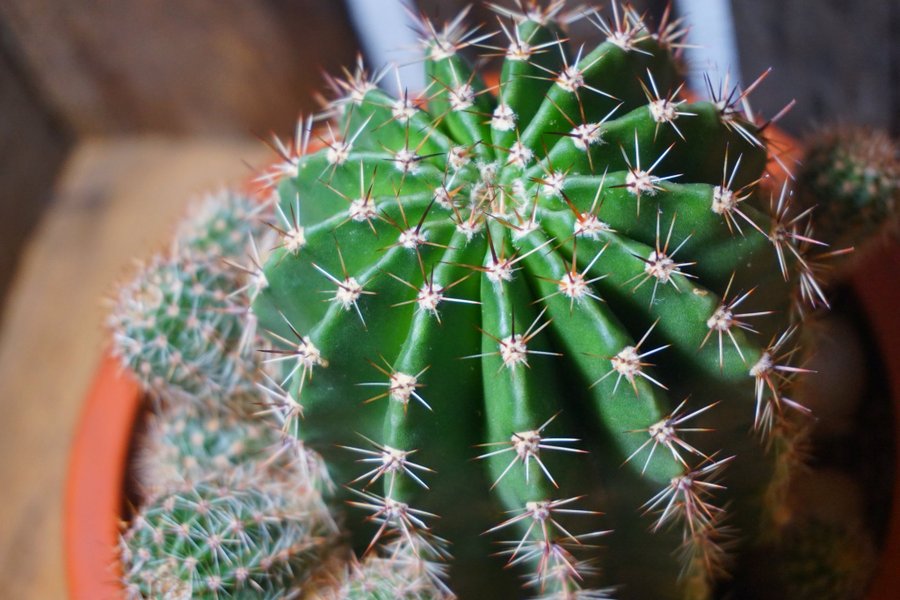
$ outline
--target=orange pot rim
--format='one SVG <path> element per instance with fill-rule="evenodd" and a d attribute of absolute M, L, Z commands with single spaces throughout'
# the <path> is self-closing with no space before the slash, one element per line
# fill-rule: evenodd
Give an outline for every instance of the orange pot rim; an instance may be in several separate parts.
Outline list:
<path fill-rule="evenodd" d="M 121 564 L 117 548 L 125 496 L 124 490 L 132 437 L 142 402 L 142 394 L 138 383 L 123 368 L 119 360 L 106 353 L 102 358 L 87 397 L 72 444 L 64 496 L 63 538 L 66 576 L 70 597 L 76 600 L 105 600 L 123 597 Z"/>

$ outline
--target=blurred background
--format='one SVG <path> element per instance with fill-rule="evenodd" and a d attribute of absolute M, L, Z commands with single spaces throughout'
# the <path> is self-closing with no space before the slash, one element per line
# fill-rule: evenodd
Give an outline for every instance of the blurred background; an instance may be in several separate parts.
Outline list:
<path fill-rule="evenodd" d="M 298 113 L 316 108 L 313 93 L 321 86 L 323 72 L 333 72 L 352 61 L 361 49 L 359 30 L 366 22 L 353 24 L 346 3 L 320 0 L 207 0 L 177 1 L 1 0 L 0 5 L 0 195 L 0 298 L 9 287 L 24 241 L 51 201 L 53 187 L 66 160 L 84 141 L 139 136 L 244 138 L 274 131 L 287 134 Z M 780 124 L 791 133 L 802 134 L 813 122 L 846 119 L 898 130 L 900 115 L 898 95 L 900 4 L 895 0 L 825 0 L 813 3 L 803 0 L 737 0 L 732 3 L 741 70 L 748 79 L 773 66 L 773 73 L 754 96 L 754 106 L 770 116 L 794 97 L 798 105 Z M 462 0 L 420 0 L 417 4 L 424 13 L 437 18 L 453 16 L 468 3 Z M 666 1 L 645 0 L 635 3 L 652 14 L 661 14 Z M 404 43 L 409 34 L 388 22 L 388 37 Z M 474 7 L 473 21 L 493 22 L 493 15 L 483 7 Z M 572 36 L 588 38 L 591 27 L 584 22 L 575 26 Z M 374 6 L 396 3 L 392 0 L 360 0 L 349 5 Z M 723 0 L 699 0 L 698 16 Z M 379 18 L 379 12 L 369 10 L 363 18 Z"/>
<path fill-rule="evenodd" d="M 373 63 L 384 59 L 384 48 L 410 46 L 413 39 L 395 0 L 117 0 L 0 0 L 0 416 L 0 589 L 8 598 L 57 598 L 65 595 L 59 541 L 60 501 L 67 449 L 86 387 L 103 347 L 102 298 L 131 260 L 160 244 L 171 222 L 191 196 L 216 185 L 247 178 L 271 156 L 259 137 L 290 134 L 299 112 L 314 110 L 323 72 L 335 73 L 364 50 Z M 797 105 L 779 124 L 799 137 L 821 122 L 842 121 L 875 125 L 900 134 L 900 0 L 698 0 L 675 5 L 693 16 L 696 32 L 721 32 L 721 12 L 734 14 L 734 36 L 707 42 L 736 52 L 735 64 L 722 65 L 701 56 L 690 56 L 691 69 L 712 65 L 749 81 L 771 66 L 774 71 L 752 97 L 754 108 L 770 117 L 795 98 Z M 460 0 L 418 0 L 417 9 L 439 20 L 451 18 L 468 3 Z M 644 0 L 634 4 L 658 18 L 667 2 Z M 576 41 L 594 37 L 590 25 L 578 23 L 571 32 Z M 491 12 L 474 6 L 471 21 L 496 22 Z"/>

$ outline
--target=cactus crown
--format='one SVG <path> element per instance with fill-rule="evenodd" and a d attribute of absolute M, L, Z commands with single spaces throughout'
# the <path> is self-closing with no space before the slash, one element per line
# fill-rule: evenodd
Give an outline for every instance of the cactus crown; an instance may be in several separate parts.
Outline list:
<path fill-rule="evenodd" d="M 259 178 L 277 196 L 270 228 L 279 238 L 264 264 L 252 244 L 250 264 L 235 273 L 183 260 L 182 246 L 232 259 L 243 249 L 223 216 L 211 209 L 198 215 L 204 225 L 181 232 L 185 242 L 155 265 L 149 287 L 123 289 L 119 348 L 150 385 L 169 377 L 187 394 L 234 393 L 258 361 L 247 352 L 258 320 L 270 341 L 260 350 L 267 368 L 264 412 L 278 416 L 283 433 L 322 454 L 347 503 L 363 517 L 349 522 L 369 580 L 352 575 L 347 594 L 381 593 L 398 572 L 415 574 L 409 597 L 466 596 L 518 594 L 513 570 L 537 596 L 604 599 L 612 582 L 624 597 L 708 597 L 726 571 L 735 529 L 745 538 L 771 513 L 792 454 L 791 420 L 805 409 L 788 396 L 792 379 L 802 372 L 794 343 L 799 303 L 824 304 L 808 253 L 813 246 L 807 212 L 795 210 L 786 189 L 765 200 L 759 186 L 769 157 L 763 125 L 744 112 L 747 93 L 722 87 L 709 102 L 690 102 L 681 95 L 677 56 L 683 29 L 667 17 L 653 29 L 633 8 L 613 1 L 606 10 L 566 10 L 564 1 L 521 0 L 512 8 L 497 6 L 498 32 L 464 25 L 465 13 L 445 24 L 419 19 L 429 85 L 420 96 L 387 96 L 361 65 L 329 81 L 335 95 L 319 118 L 302 120 L 292 144 L 276 144 L 283 160 Z M 596 48 L 570 47 L 564 26 L 579 17 L 587 20 L 604 40 Z M 490 86 L 462 55 L 503 56 L 498 83 Z M 168 527 L 141 528 L 157 507 L 140 519 L 132 540 L 177 545 Z M 198 501 L 173 496 L 167 503 L 195 511 Z M 244 505 L 256 502 L 253 490 L 241 490 Z M 215 593 L 217 580 L 191 583 Z M 249 326 L 245 306 L 236 297 L 254 302 Z"/>

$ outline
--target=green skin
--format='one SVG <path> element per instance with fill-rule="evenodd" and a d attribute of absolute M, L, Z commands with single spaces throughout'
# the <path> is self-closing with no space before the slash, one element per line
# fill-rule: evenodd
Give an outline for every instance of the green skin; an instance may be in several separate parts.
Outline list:
<path fill-rule="evenodd" d="M 275 599 L 297 597 L 305 580 L 336 543 L 334 526 L 317 496 L 302 493 L 297 487 L 253 481 L 247 473 L 237 473 L 233 479 L 211 479 L 159 496 L 143 507 L 121 539 L 127 598 L 185 597 L 174 592 L 189 593 L 189 597 L 204 599 Z"/>
<path fill-rule="evenodd" d="M 247 195 L 225 192 L 205 197 L 190 206 L 187 217 L 180 223 L 169 252 L 155 256 L 134 279 L 119 288 L 116 306 L 110 320 L 116 352 L 149 390 L 167 397 L 173 396 L 184 402 L 217 405 L 227 396 L 231 407 L 240 410 L 238 396 L 253 391 L 253 376 L 258 367 L 251 340 L 245 340 L 246 314 L 253 282 L 237 266 L 248 252 L 251 238 L 261 238 L 265 232 L 259 222 L 264 207 Z"/>
<path fill-rule="evenodd" d="M 371 476 L 351 484 L 441 516 L 427 520 L 436 533 L 452 541 L 451 587 L 463 598 L 491 589 L 493 598 L 522 595 L 497 552 L 497 540 L 521 540 L 529 521 L 481 536 L 529 502 L 585 496 L 570 507 L 604 511 L 606 516 L 557 516 L 572 534 L 614 528 L 603 540 L 603 582 L 623 586 L 615 593 L 622 598 L 704 597 L 715 574 L 694 566 L 680 579 L 681 526 L 658 527 L 639 507 L 686 469 L 662 446 L 649 459 L 648 429 L 690 396 L 683 414 L 722 401 L 683 427 L 712 427 L 716 431 L 683 436 L 707 455 L 733 457 L 713 504 L 728 507 L 728 524 L 752 533 L 771 462 L 753 435 L 754 379 L 748 374 L 772 336 L 787 327 L 790 295 L 770 239 L 740 219 L 742 234 L 729 228 L 725 218 L 711 210 L 715 186 L 722 184 L 727 151 L 729 169 L 742 157 L 729 189 L 735 190 L 761 177 L 767 151 L 742 139 L 714 104 L 679 104 L 676 126 L 654 121 L 642 85 L 649 68 L 661 93 L 676 84 L 676 66 L 668 50 L 650 37 L 628 50 L 607 42 L 583 57 L 585 84 L 615 96 L 616 101 L 581 87 L 577 95 L 554 83 L 544 68 L 557 73 L 565 66 L 555 46 L 526 61 L 504 61 L 498 98 L 517 114 L 514 131 L 490 126 L 497 96 L 479 92 L 470 108 L 453 110 L 450 91 L 469 81 L 476 92 L 488 88 L 459 55 L 429 56 L 425 70 L 433 81 L 427 106 L 405 122 L 392 116 L 393 99 L 375 89 L 345 100 L 339 129 L 353 145 L 345 161 L 329 161 L 329 148 L 298 158 L 298 174 L 279 183 L 282 210 L 304 228 L 305 244 L 298 250 L 276 249 L 264 268 L 269 284 L 253 306 L 263 328 L 298 343 L 295 332 L 308 337 L 329 364 L 300 368 L 287 384 L 304 405 L 301 438 L 324 455 L 336 481 L 350 483 L 375 466 L 344 446 L 376 450 L 360 436 L 392 448 L 415 452 L 409 459 L 436 472 L 413 471 L 430 486 L 426 490 L 406 475 L 386 475 L 365 488 Z M 589 453 L 542 450 L 540 456 L 559 488 L 532 461 L 527 471 L 511 450 L 479 461 L 476 456 L 509 447 L 511 433 L 533 431 L 550 420 L 541 437 L 579 439 L 552 444 Z M 733 327 L 721 345 L 707 324 L 733 277 L 728 300 L 756 288 L 736 312 L 775 311 L 748 321 L 759 335 Z M 656 323 L 640 351 L 669 347 L 648 357 L 642 372 L 667 385 L 665 390 L 641 376 L 617 382 L 610 358 L 639 340 Z M 669 250 L 684 267 L 667 283 L 645 278 L 645 262 L 659 238 L 661 247 L 674 217 Z M 630 162 L 635 166 L 636 142 L 643 170 L 672 146 L 651 174 L 680 176 L 638 196 L 625 186 Z M 544 309 L 536 326 L 550 325 L 527 340 L 527 364 L 504 365 L 497 341 L 524 333 Z M 386 394 L 389 373 L 418 375 L 416 391 L 432 410 L 413 398 L 406 404 Z M 481 179 L 475 161 L 497 164 L 492 200 L 469 206 L 471 187 Z M 613 230 L 574 238 L 575 211 L 589 212 L 601 186 L 596 214 Z M 316 266 L 340 280 L 352 275 L 367 291 L 350 307 L 333 300 L 336 287 Z M 591 295 L 574 300 L 557 292 L 574 259 L 576 270 L 592 280 Z M 576 124 L 598 122 L 621 104 L 599 129 L 602 141 L 581 150 L 567 134 Z M 469 302 L 440 302 L 437 315 L 414 302 L 423 280 L 446 288 L 445 297 Z M 555 24 L 518 23 L 520 37 L 534 45 L 557 38 Z M 510 281 L 494 282 L 485 271 L 498 258 L 520 257 Z M 351 201 L 368 195 L 379 217 L 358 223 L 347 216 Z M 767 233 L 772 220 L 753 196 L 740 209 Z M 527 203 L 515 214 L 496 199 L 500 191 L 509 196 L 516 185 L 525 186 Z M 518 139 L 535 153 L 529 166 L 507 165 L 509 148 Z M 397 244 L 399 231 L 418 226 L 429 242 L 412 249 Z M 564 196 L 538 193 L 550 173 L 565 173 Z M 466 146 L 474 159 L 457 171 L 448 164 L 448 151 Z M 374 528 L 349 521 L 361 550 L 369 544 Z M 455 212 L 432 200 L 441 185 L 455 194 Z M 408 173 L 396 154 L 406 147 L 422 157 Z M 469 239 L 455 225 L 470 218 L 481 228 Z M 522 236 L 515 228 L 533 216 L 538 228 Z M 681 452 L 693 467 L 703 459 Z M 597 556 L 587 547 L 578 558 Z M 529 539 L 543 539 L 536 526 Z M 561 42 L 571 66 L 573 53 Z M 552 581 L 543 592 L 560 591 Z"/>

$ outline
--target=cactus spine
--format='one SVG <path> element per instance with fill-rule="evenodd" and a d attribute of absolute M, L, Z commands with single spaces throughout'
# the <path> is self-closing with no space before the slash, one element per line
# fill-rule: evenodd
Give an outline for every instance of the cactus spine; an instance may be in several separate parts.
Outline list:
<path fill-rule="evenodd" d="M 493 35 L 464 25 L 464 14 L 440 27 L 423 16 L 420 22 L 429 86 L 421 98 L 389 98 L 362 67 L 330 82 L 335 92 L 317 134 L 324 148 L 310 152 L 311 120 L 290 147 L 282 146 L 284 161 L 262 177 L 280 196 L 271 228 L 280 234 L 252 309 L 272 342 L 264 350 L 269 368 L 281 370 L 269 383 L 284 429 L 323 454 L 347 501 L 365 517 L 350 524 L 358 550 L 387 556 L 398 546 L 428 562 L 448 560 L 450 588 L 466 598 L 492 589 L 497 598 L 516 593 L 499 567 L 512 564 L 535 595 L 564 598 L 605 597 L 603 581 L 619 585 L 621 598 L 708 598 L 727 568 L 732 529 L 752 538 L 756 521 L 770 511 L 768 487 L 777 461 L 748 429 L 770 439 L 793 429 L 783 425 L 805 411 L 788 396 L 792 381 L 799 373 L 793 291 L 813 307 L 825 303 L 807 254 L 811 244 L 807 213 L 797 210 L 786 188 L 767 199 L 759 185 L 769 156 L 762 126 L 742 112 L 745 93 L 720 88 L 711 102 L 688 102 L 681 97 L 676 54 L 683 30 L 668 18 L 653 30 L 634 9 L 613 2 L 607 11 L 564 12 L 564 2 L 526 2 L 513 9 L 494 6 L 501 30 Z M 486 48 L 485 54 L 505 56 L 498 85 L 491 87 L 462 56 L 464 50 Z M 569 47 L 564 24 L 581 15 L 605 38 L 595 49 Z M 500 543 L 501 560 L 489 561 L 488 539 Z"/>

